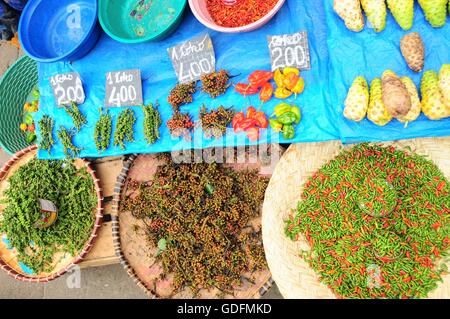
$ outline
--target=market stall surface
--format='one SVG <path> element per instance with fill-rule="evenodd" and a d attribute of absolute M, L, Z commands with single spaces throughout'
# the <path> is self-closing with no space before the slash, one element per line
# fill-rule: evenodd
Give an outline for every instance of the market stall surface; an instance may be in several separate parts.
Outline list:
<path fill-rule="evenodd" d="M 93 298 L 106 299 L 144 299 L 148 298 L 144 291 L 139 288 L 129 277 L 121 265 L 112 265 L 103 267 L 87 268 L 81 269 L 79 278 L 74 274 L 69 274 L 46 284 L 36 284 L 20 282 L 10 277 L 5 272 L 0 272 L 0 299 L 13 298 L 54 299 L 58 298 L 69 299 L 89 299 Z M 0 76 L 12 62 L 16 60 L 20 53 L 9 45 L 0 43 L 0 51 L 5 59 L 0 60 Z M 277 299 L 282 298 L 276 287 L 273 287 L 264 297 L 264 299 Z M 0 148 L 0 167 L 11 157 L 5 151 Z"/>

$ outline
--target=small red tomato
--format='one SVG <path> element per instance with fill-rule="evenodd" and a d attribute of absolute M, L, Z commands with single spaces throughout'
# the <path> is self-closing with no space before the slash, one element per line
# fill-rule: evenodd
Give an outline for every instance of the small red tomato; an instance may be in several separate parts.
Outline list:
<path fill-rule="evenodd" d="M 35 124 L 34 123 L 28 126 L 28 131 L 31 132 L 35 132 Z"/>

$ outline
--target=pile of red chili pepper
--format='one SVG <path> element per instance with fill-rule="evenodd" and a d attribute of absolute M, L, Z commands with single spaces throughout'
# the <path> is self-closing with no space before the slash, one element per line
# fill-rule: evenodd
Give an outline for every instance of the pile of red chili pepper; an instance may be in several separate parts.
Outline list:
<path fill-rule="evenodd" d="M 242 111 L 235 114 L 232 121 L 232 126 L 235 133 L 244 132 L 248 135 L 247 136 L 250 141 L 258 141 L 260 137 L 260 130 L 268 127 L 269 123 L 267 117 L 263 111 L 259 111 L 252 106 L 250 106 L 245 113 Z"/>
<path fill-rule="evenodd" d="M 274 77 L 274 73 L 270 71 L 258 70 L 252 72 L 248 78 L 248 83 L 237 83 L 235 86 L 235 90 L 239 93 L 245 96 L 251 95 L 255 95 L 259 93 L 259 97 L 262 103 L 269 101 L 273 97 L 274 89 L 270 81 Z"/>
<path fill-rule="evenodd" d="M 242 0 L 228 1 L 230 4 L 224 3 L 227 1 L 219 0 L 207 0 L 206 3 L 207 9 L 215 23 L 221 26 L 233 28 L 248 25 L 259 20 L 265 16 L 274 8 L 278 1 L 279 0 Z"/>
<path fill-rule="evenodd" d="M 384 147 L 376 145 L 360 144 L 342 153 L 319 170 L 306 183 L 296 212 L 286 223 L 286 235 L 294 240 L 305 238 L 311 249 L 301 252 L 301 256 L 319 275 L 321 281 L 334 291 L 337 296 L 345 298 L 415 298 L 426 297 L 428 293 L 437 287 L 443 273 L 448 272 L 444 261 L 450 247 L 450 185 L 441 172 L 433 163 L 424 157 L 391 147 Z M 374 216 L 361 209 L 358 202 L 363 184 L 372 179 L 376 180 L 385 179 L 397 193 L 395 209 L 387 215 Z"/>

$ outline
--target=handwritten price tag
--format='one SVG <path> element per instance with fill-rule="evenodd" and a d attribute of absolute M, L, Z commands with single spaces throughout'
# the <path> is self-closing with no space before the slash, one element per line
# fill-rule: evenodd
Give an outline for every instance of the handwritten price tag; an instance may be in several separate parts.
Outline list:
<path fill-rule="evenodd" d="M 272 66 L 272 72 L 280 68 L 289 67 L 295 67 L 301 70 L 310 70 L 310 56 L 307 32 L 303 31 L 298 33 L 281 35 L 269 36 L 268 39 L 270 53 Z"/>
<path fill-rule="evenodd" d="M 110 72 L 106 73 L 106 85 L 105 106 L 108 107 L 135 106 L 139 106 L 143 104 L 142 83 L 140 70 L 136 69 L 126 70 Z"/>
<path fill-rule="evenodd" d="M 205 34 L 194 38 L 178 45 L 174 47 L 169 48 L 168 52 L 179 81 L 181 83 L 188 83 L 197 80 L 199 80 L 202 75 L 211 73 L 215 71 L 215 63 L 216 63 L 213 45 L 209 35 Z"/>
<path fill-rule="evenodd" d="M 85 95 L 83 87 L 80 76 L 77 72 L 69 72 L 71 73 L 58 74 L 54 76 L 50 77 L 50 81 L 56 101 L 57 107 L 62 107 L 65 105 L 69 105 L 73 102 L 79 105 L 85 103 Z"/>

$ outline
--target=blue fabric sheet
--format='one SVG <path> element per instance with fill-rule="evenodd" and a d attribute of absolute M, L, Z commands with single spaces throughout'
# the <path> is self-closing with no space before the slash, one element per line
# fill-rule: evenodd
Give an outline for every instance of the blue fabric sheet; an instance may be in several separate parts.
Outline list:
<path fill-rule="evenodd" d="M 378 34 L 366 24 L 365 28 L 361 33 L 357 33 L 347 30 L 342 22 L 333 11 L 332 1 L 325 1 L 328 26 L 328 38 L 330 78 L 329 87 L 335 102 L 332 108 L 338 120 L 341 140 L 345 143 L 355 143 L 367 141 L 384 141 L 422 137 L 446 136 L 450 135 L 450 118 L 438 121 L 430 121 L 423 114 L 414 122 L 410 123 L 406 129 L 402 123 L 395 119 L 384 127 L 378 127 L 367 119 L 357 123 L 348 120 L 343 117 L 344 102 L 349 88 L 356 76 L 363 75 L 369 83 L 375 78 L 381 78 L 382 73 L 389 68 L 401 76 L 407 76 L 413 79 L 419 89 L 423 72 L 415 73 L 409 69 L 401 54 L 400 47 L 400 39 L 409 32 L 419 32 L 423 39 L 426 49 L 425 70 L 434 70 L 438 73 L 443 63 L 450 63 L 450 24 L 448 17 L 445 27 L 437 29 L 433 28 L 425 19 L 422 11 L 416 1 L 414 25 L 412 29 L 406 32 L 401 29 L 389 12 L 385 30 Z"/>
<path fill-rule="evenodd" d="M 55 117 L 55 131 L 61 125 L 69 128 L 74 125 L 63 109 L 57 109 L 48 78 L 58 73 L 76 71 L 80 73 L 86 93 L 86 102 L 80 106 L 81 111 L 87 115 L 88 123 L 74 138 L 74 144 L 84 148 L 79 156 L 86 157 L 111 156 L 132 153 L 151 153 L 193 148 L 203 148 L 217 146 L 238 146 L 272 142 L 291 143 L 332 140 L 341 138 L 345 142 L 357 142 L 371 140 L 385 140 L 426 136 L 450 135 L 450 120 L 432 122 L 422 118 L 405 129 L 401 124 L 395 122 L 384 128 L 379 128 L 367 121 L 357 124 L 346 121 L 342 116 L 343 103 L 347 90 L 356 75 L 363 74 L 370 80 L 376 76 L 380 76 L 383 70 L 390 68 L 402 75 L 409 75 L 418 83 L 420 76 L 411 74 L 400 54 L 398 42 L 403 33 L 389 16 L 387 30 L 377 36 L 369 27 L 359 34 L 348 31 L 341 20 L 332 11 L 332 1 L 302 0 L 287 0 L 280 12 L 264 27 L 256 31 L 243 34 L 224 34 L 205 29 L 187 9 L 183 22 L 175 33 L 163 41 L 140 44 L 124 44 L 114 41 L 104 33 L 95 48 L 86 57 L 71 64 L 63 63 L 39 64 L 39 84 L 41 92 L 41 106 L 35 117 L 38 121 L 45 113 Z M 286 141 L 270 129 L 265 130 L 259 142 L 251 143 L 245 137 L 231 133 L 219 140 L 206 140 L 199 129 L 191 142 L 172 138 L 165 124 L 161 128 L 161 139 L 153 145 L 147 145 L 143 133 L 143 111 L 138 107 L 133 107 L 138 119 L 135 128 L 135 142 L 127 144 L 126 150 L 111 146 L 106 152 L 98 153 L 93 138 L 94 126 L 99 117 L 98 109 L 104 102 L 106 72 L 125 69 L 140 68 L 142 72 L 144 103 L 158 102 L 164 124 L 171 116 L 173 111 L 167 101 L 168 92 L 178 82 L 167 52 L 167 48 L 207 31 L 211 36 L 215 49 L 218 69 L 228 69 L 232 75 L 238 75 L 232 82 L 245 81 L 247 76 L 256 69 L 270 69 L 270 59 L 267 44 L 267 35 L 272 35 L 297 32 L 301 30 L 308 30 L 312 70 L 301 72 L 306 81 L 306 91 L 294 102 L 302 108 L 303 118 L 297 130 L 295 139 Z M 450 63 L 448 50 L 450 24 L 439 30 L 433 29 L 426 23 L 421 13 L 417 10 L 414 30 L 421 31 L 428 49 L 426 69 L 438 69 L 442 63 Z M 250 102 L 229 88 L 227 94 L 213 100 L 201 93 L 196 93 L 194 103 L 182 107 L 182 111 L 188 111 L 196 121 L 200 108 L 204 103 L 209 109 L 221 106 L 234 106 L 237 111 L 245 108 L 251 103 L 258 107 L 260 103 L 256 96 L 250 98 Z M 50 155 L 44 151 L 39 151 L 39 159 L 64 158 L 62 145 L 58 140 Z M 270 115 L 280 100 L 273 99 L 262 106 L 265 113 Z M 114 126 L 116 115 L 124 108 L 110 108 Z"/>

